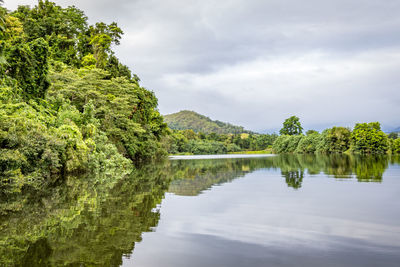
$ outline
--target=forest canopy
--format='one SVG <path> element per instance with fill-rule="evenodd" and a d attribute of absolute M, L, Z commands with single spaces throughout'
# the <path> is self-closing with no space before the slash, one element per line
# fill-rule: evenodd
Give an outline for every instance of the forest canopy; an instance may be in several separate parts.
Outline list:
<path fill-rule="evenodd" d="M 73 6 L 64 8 L 50 1 L 39 0 L 35 7 L 20 6 L 13 12 L 0 6 L 0 160 L 1 192 L 18 192 L 30 187 L 39 188 L 52 183 L 69 173 L 111 170 L 116 168 L 129 170 L 132 162 L 136 163 L 166 155 L 160 141 L 168 133 L 167 127 L 157 109 L 157 100 L 154 93 L 140 86 L 138 77 L 114 55 L 113 46 L 119 45 L 123 32 L 115 22 L 108 24 L 101 22 L 90 25 L 84 12 Z"/>

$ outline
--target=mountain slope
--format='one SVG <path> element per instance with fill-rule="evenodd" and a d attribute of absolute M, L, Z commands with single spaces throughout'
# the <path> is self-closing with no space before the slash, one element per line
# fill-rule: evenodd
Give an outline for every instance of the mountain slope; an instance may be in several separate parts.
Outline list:
<path fill-rule="evenodd" d="M 243 133 L 252 133 L 246 130 L 241 126 L 237 126 L 227 123 L 222 122 L 217 120 L 213 121 L 210 118 L 192 111 L 185 110 L 179 112 L 163 116 L 165 121 L 171 129 L 182 130 L 187 129 L 191 129 L 196 132 L 211 133 L 226 134 L 230 133 L 234 134 Z"/>
<path fill-rule="evenodd" d="M 391 132 L 400 133 L 400 127 L 397 127 L 397 128 L 391 131 Z"/>

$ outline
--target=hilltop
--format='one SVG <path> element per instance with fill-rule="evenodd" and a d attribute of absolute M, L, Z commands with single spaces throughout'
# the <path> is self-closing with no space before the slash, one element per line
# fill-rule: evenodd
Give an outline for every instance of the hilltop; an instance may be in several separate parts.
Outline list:
<path fill-rule="evenodd" d="M 400 133 L 400 127 L 397 127 L 397 128 L 391 131 L 392 132 L 396 133 Z"/>
<path fill-rule="evenodd" d="M 251 131 L 245 130 L 243 126 L 238 126 L 216 120 L 211 120 L 210 118 L 200 114 L 193 111 L 184 110 L 179 112 L 167 115 L 164 115 L 164 119 L 168 126 L 172 129 L 180 130 L 191 129 L 196 132 L 211 133 L 226 134 L 230 133 L 234 134 L 247 133 L 252 133 Z"/>

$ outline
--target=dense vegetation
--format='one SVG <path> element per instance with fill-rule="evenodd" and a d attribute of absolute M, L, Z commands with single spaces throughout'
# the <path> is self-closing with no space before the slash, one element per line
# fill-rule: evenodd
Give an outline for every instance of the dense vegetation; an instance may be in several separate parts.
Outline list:
<path fill-rule="evenodd" d="M 140 86 L 138 77 L 119 61 L 111 47 L 119 44 L 123 32 L 116 23 L 106 24 L 101 22 L 88 26 L 87 18 L 82 11 L 74 7 L 63 8 L 49 1 L 40 0 L 36 7 L 20 6 L 13 13 L 0 6 L 0 164 L 1 190 L 2 194 L 24 190 L 28 187 L 40 188 L 47 184 L 53 183 L 68 173 L 111 170 L 116 168 L 129 170 L 131 161 L 140 162 L 144 160 L 153 159 L 166 154 L 160 141 L 167 132 L 167 127 L 157 109 L 157 100 L 153 93 Z"/>
<path fill-rule="evenodd" d="M 128 175 L 121 175 L 117 173 L 110 175 L 96 174 L 73 176 L 69 175 L 65 177 L 66 182 L 56 187 L 51 187 L 41 195 L 36 194 L 27 199 L 25 195 L 18 195 L 13 201 L 1 202 L 0 209 L 0 266 L 121 266 L 123 255 L 130 255 L 135 247 L 135 243 L 142 241 L 142 233 L 151 231 L 157 225 L 160 218 L 160 212 L 156 208 L 163 198 L 171 178 L 166 165 L 148 165 L 136 168 L 134 172 Z"/>
<path fill-rule="evenodd" d="M 140 86 L 138 77 L 114 55 L 112 47 L 119 44 L 123 33 L 116 23 L 108 24 L 101 22 L 89 26 L 86 15 L 75 7 L 63 8 L 49 1 L 40 0 L 36 7 L 20 6 L 12 12 L 0 7 L 0 194 L 2 198 L 16 192 L 26 191 L 30 188 L 42 188 L 57 182 L 60 178 L 72 173 L 115 171 L 120 170 L 129 171 L 133 163 L 138 163 L 172 153 L 213 154 L 252 150 L 264 150 L 271 147 L 278 153 L 342 153 L 348 151 L 360 153 L 400 153 L 400 140 L 397 135 L 388 136 L 381 131 L 379 123 L 357 124 L 353 130 L 341 127 L 334 127 L 321 132 L 309 131 L 304 135 L 299 119 L 294 116 L 285 121 L 281 136 L 257 134 L 246 130 L 242 127 L 212 120 L 195 112 L 185 111 L 165 116 L 166 120 L 174 130 L 169 131 L 157 109 L 157 99 L 153 93 Z"/>
<path fill-rule="evenodd" d="M 210 118 L 192 111 L 183 110 L 179 112 L 167 115 L 164 116 L 166 122 L 171 129 L 178 130 L 183 130 L 190 129 L 198 133 L 200 132 L 208 134 L 212 133 L 221 134 L 236 134 L 247 133 L 251 134 L 252 132 L 244 129 L 242 126 L 237 126 L 227 123 L 222 122 L 217 120 L 211 120 Z"/>
<path fill-rule="evenodd" d="M 257 151 L 264 150 L 271 147 L 277 136 L 276 134 L 259 134 L 246 130 L 242 127 L 219 121 L 214 121 L 207 117 L 192 111 L 180 111 L 180 112 L 164 116 L 165 120 L 172 130 L 171 135 L 164 139 L 164 143 L 165 147 L 170 154 L 178 154 L 182 153 L 197 154 L 220 154 L 243 151 Z"/>
<path fill-rule="evenodd" d="M 201 132 L 197 133 L 190 129 L 191 130 L 173 130 L 171 134 L 163 140 L 168 152 L 172 154 L 186 153 L 195 154 L 223 154 L 231 152 L 248 151 L 255 151 L 264 150 L 271 147 L 277 137 L 277 134 L 249 134 L 245 133 L 239 134 L 218 134 L 214 133 L 206 134 Z"/>
<path fill-rule="evenodd" d="M 282 130 L 280 131 L 281 135 L 277 138 L 273 145 L 274 153 L 341 153 L 348 152 L 364 154 L 373 154 L 400 153 L 400 139 L 397 134 L 391 134 L 387 135 L 381 130 L 379 122 L 365 123 L 357 123 L 353 130 L 343 127 L 335 127 L 324 130 L 321 134 L 314 130 L 307 131 L 306 135 L 301 134 L 302 129 L 298 118 L 293 116 L 284 122 Z M 291 131 L 287 129 L 296 129 Z"/>

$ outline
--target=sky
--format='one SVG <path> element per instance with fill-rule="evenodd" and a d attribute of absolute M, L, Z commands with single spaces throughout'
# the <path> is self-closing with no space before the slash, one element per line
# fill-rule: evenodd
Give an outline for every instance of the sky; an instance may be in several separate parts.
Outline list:
<path fill-rule="evenodd" d="M 279 131 L 285 119 L 293 115 L 298 116 L 304 128 L 320 130 L 334 126 L 353 127 L 356 122 L 380 121 L 385 131 L 400 127 L 400 0 L 308 0 L 304 1 L 292 0 L 158 0 L 54 0 L 63 7 L 74 5 L 85 12 L 91 24 L 100 21 L 110 23 L 114 21 L 125 31 L 120 46 L 115 47 L 117 57 L 140 77 L 142 86 L 154 91 L 159 100 L 159 110 L 163 115 L 185 110 L 192 110 L 212 118 L 242 126 L 253 131 L 270 132 Z M 22 4 L 31 6 L 36 4 L 36 0 L 4 0 L 4 6 L 11 10 Z"/>

